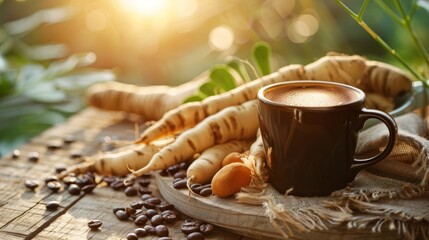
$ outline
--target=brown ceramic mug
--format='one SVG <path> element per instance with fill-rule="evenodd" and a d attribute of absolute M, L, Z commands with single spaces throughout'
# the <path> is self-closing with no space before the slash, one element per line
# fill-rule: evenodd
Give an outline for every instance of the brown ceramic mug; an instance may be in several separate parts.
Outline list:
<path fill-rule="evenodd" d="M 291 194 L 299 196 L 322 196 L 344 187 L 353 180 L 359 171 L 384 159 L 389 155 L 394 146 L 397 133 L 397 125 L 392 117 L 381 111 L 364 108 L 365 93 L 357 88 L 343 84 L 320 81 L 292 81 L 269 85 L 263 88 L 258 93 L 258 109 L 261 132 L 265 149 L 270 182 L 275 189 L 282 193 L 292 188 Z M 389 140 L 385 149 L 377 155 L 366 159 L 355 159 L 355 151 L 359 132 L 368 118 L 375 118 L 381 120 L 387 127 L 389 131 Z"/>

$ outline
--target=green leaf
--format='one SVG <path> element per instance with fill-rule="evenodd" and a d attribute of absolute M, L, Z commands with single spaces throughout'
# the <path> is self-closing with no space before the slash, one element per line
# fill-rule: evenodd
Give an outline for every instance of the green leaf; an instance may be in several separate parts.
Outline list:
<path fill-rule="evenodd" d="M 258 42 L 253 46 L 252 51 L 252 59 L 256 64 L 256 66 L 260 74 L 263 76 L 270 74 L 272 70 L 271 69 L 271 48 L 269 44 L 264 42 Z"/>
<path fill-rule="evenodd" d="M 202 84 L 199 89 L 200 92 L 206 96 L 211 96 L 216 94 L 216 92 L 215 94 L 217 86 L 213 83 L 211 82 L 207 82 L 203 84 Z"/>
<path fill-rule="evenodd" d="M 418 0 L 417 2 L 418 6 L 424 9 L 429 12 L 429 0 Z"/>
<path fill-rule="evenodd" d="M 46 70 L 46 77 L 56 77 L 70 72 L 75 69 L 79 67 L 84 67 L 89 65 L 95 62 L 96 58 L 95 54 L 91 52 L 87 52 L 89 53 L 84 53 L 71 55 L 71 56 L 64 61 L 59 61 L 51 63 L 47 69 Z"/>
<path fill-rule="evenodd" d="M 236 71 L 240 76 L 243 80 L 245 82 L 250 82 L 251 80 L 251 79 L 245 66 L 241 60 L 237 58 L 233 58 L 232 60 L 228 61 L 227 66 L 228 66 Z"/>
<path fill-rule="evenodd" d="M 236 86 L 236 81 L 228 66 L 224 65 L 218 65 L 213 67 L 210 71 L 210 73 L 209 77 L 211 82 L 216 85 L 220 87 L 220 89 L 224 91 L 228 91 L 235 88 Z"/>
<path fill-rule="evenodd" d="M 15 70 L 9 70 L 7 71 L 0 71 L 0 97 L 13 93 L 13 92 L 15 89 L 16 78 L 17 74 Z"/>
<path fill-rule="evenodd" d="M 82 93 L 90 86 L 96 83 L 101 82 L 114 81 L 116 77 L 112 71 L 108 70 L 93 70 L 91 71 L 86 71 L 64 76 L 59 78 L 55 79 L 56 87 L 59 89 L 64 91 L 68 93 Z"/>
<path fill-rule="evenodd" d="M 204 98 L 202 96 L 198 95 L 193 95 L 191 96 L 190 96 L 183 101 L 183 103 L 193 102 L 202 101 Z"/>
<path fill-rule="evenodd" d="M 33 100 L 38 102 L 49 103 L 57 103 L 62 102 L 68 100 L 68 96 L 61 90 L 57 89 L 54 82 L 44 82 L 36 85 L 32 88 L 27 90 L 24 94 L 29 98 Z"/>

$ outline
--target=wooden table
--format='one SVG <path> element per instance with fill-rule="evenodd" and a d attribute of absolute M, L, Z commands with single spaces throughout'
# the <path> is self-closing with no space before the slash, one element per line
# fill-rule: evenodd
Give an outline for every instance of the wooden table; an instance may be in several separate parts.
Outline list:
<path fill-rule="evenodd" d="M 113 136 L 119 139 L 130 140 L 134 139 L 134 125 L 123 114 L 106 112 L 88 108 L 72 117 L 65 123 L 52 128 L 32 139 L 20 148 L 20 158 L 14 159 L 10 156 L 3 157 L 0 161 L 0 240 L 17 239 L 126 239 L 127 233 L 132 232 L 136 227 L 132 221 L 121 221 L 116 218 L 111 210 L 115 207 L 126 207 L 133 201 L 138 201 L 140 197 L 126 197 L 123 191 L 115 191 L 108 187 L 98 187 L 90 194 L 71 195 L 66 190 L 55 193 L 47 189 L 43 181 L 46 177 L 53 175 L 57 166 L 68 166 L 78 163 L 69 156 L 74 151 L 81 151 L 85 155 L 91 155 L 100 150 L 102 139 L 108 136 Z M 205 239 L 249 239 L 216 227 L 214 232 Z M 54 141 L 62 141 L 64 136 L 75 136 L 77 140 L 70 144 L 65 144 L 60 149 L 52 150 L 47 149 L 47 143 Z M 183 220 L 172 225 L 168 225 L 171 239 L 187 239 L 180 229 Z M 38 179 L 41 185 L 33 192 L 24 186 L 25 179 Z M 92 219 L 100 219 L 104 223 L 100 229 L 95 231 L 88 229 L 87 222 Z M 46 211 L 46 203 L 52 200 L 60 201 L 60 208 L 55 211 Z M 40 157 L 37 162 L 28 161 L 27 154 L 34 151 L 38 152 Z M 154 182 L 150 185 L 154 194 L 159 196 Z M 144 239 L 159 239 L 155 235 Z"/>

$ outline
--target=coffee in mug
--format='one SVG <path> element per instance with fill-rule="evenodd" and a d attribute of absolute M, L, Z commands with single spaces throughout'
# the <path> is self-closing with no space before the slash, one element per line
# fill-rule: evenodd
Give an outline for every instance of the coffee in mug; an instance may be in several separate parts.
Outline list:
<path fill-rule="evenodd" d="M 384 112 L 364 108 L 365 93 L 358 88 L 338 83 L 319 81 L 292 81 L 269 85 L 263 88 L 258 93 L 258 111 L 262 137 L 267 158 L 267 163 L 270 184 L 282 194 L 291 188 L 291 194 L 301 196 L 318 196 L 327 195 L 336 190 L 343 188 L 352 181 L 360 170 L 382 160 L 389 155 L 394 146 L 397 132 L 397 127 L 394 119 Z M 389 128 L 389 141 L 385 149 L 376 156 L 365 159 L 355 159 L 355 152 L 358 134 L 368 118 L 375 118 L 380 120 Z"/>

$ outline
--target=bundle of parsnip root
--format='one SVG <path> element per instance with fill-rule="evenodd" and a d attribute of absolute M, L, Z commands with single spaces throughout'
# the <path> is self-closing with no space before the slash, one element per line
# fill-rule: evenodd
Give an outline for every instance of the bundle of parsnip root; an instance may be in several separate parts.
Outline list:
<path fill-rule="evenodd" d="M 319 80 L 339 82 L 358 87 L 368 94 L 367 104 L 385 111 L 390 111 L 393 107 L 392 99 L 403 93 L 411 90 L 412 84 L 411 79 L 401 70 L 388 64 L 368 60 L 360 56 L 351 56 L 338 55 L 323 57 L 314 62 L 307 65 L 288 65 L 271 74 L 244 84 L 226 93 L 209 97 L 200 102 L 193 102 L 180 105 L 163 114 L 162 118 L 145 130 L 133 144 L 125 149 L 110 153 L 102 153 L 92 157 L 86 162 L 62 173 L 63 177 L 70 172 L 81 173 L 88 171 L 93 171 L 103 175 L 128 175 L 128 180 L 156 170 L 160 170 L 190 159 L 200 153 L 199 157 L 194 161 L 188 169 L 188 178 L 190 182 L 205 183 L 210 182 L 214 178 L 228 185 L 229 174 L 222 166 L 222 160 L 231 152 L 245 152 L 252 145 L 249 154 L 243 155 L 242 162 L 232 164 L 229 171 L 234 171 L 244 175 L 252 175 L 251 181 L 243 179 L 241 185 L 263 185 L 265 180 L 262 173 L 264 169 L 264 154 L 260 138 L 255 141 L 259 125 L 257 116 L 256 99 L 257 92 L 261 87 L 274 83 L 292 80 Z M 161 100 L 145 101 L 145 95 L 135 87 L 122 96 L 116 89 L 111 89 L 102 94 L 98 91 L 98 102 L 106 102 L 125 101 L 119 105 L 128 105 L 121 110 L 133 109 L 150 110 L 163 108 L 156 103 L 163 104 Z M 177 138 L 161 145 L 158 141 L 178 134 Z M 250 171 L 245 172 L 239 164 L 245 165 Z M 213 190 L 219 186 L 212 183 Z M 231 194 L 221 193 L 219 195 L 226 196 Z M 135 99 L 129 102 L 125 99 Z M 113 96 L 109 92 L 116 92 Z M 215 176 L 218 172 L 221 176 Z"/>

